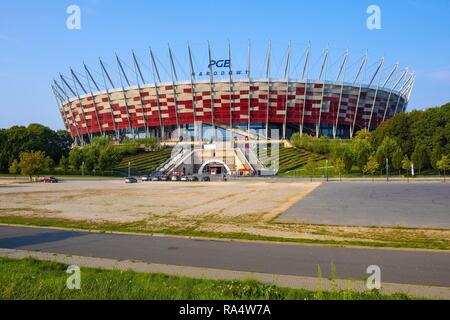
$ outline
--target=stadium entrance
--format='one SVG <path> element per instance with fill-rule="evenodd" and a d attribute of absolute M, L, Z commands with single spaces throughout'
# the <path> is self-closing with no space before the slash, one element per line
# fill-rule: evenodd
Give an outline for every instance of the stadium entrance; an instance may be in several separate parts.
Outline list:
<path fill-rule="evenodd" d="M 227 164 L 220 160 L 214 159 L 211 160 L 206 162 L 200 167 L 198 174 L 199 172 L 200 176 L 202 174 L 208 174 L 213 176 L 218 175 L 222 175 L 225 173 L 229 175 L 233 174 Z"/>

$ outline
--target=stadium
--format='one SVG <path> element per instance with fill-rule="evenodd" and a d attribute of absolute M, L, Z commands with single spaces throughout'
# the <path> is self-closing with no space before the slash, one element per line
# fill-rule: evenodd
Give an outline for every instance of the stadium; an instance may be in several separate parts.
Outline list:
<path fill-rule="evenodd" d="M 407 70 L 399 70 L 398 62 L 391 68 L 386 68 L 384 58 L 375 61 L 372 74 L 366 75 L 368 54 L 355 61 L 355 75 L 345 78 L 349 62 L 349 53 L 345 52 L 336 68 L 336 75 L 327 79 L 327 70 L 330 58 L 328 48 L 324 51 L 317 66 L 318 73 L 315 79 L 310 79 L 311 47 L 305 49 L 296 77 L 292 77 L 292 49 L 290 44 L 282 61 L 282 72 L 275 77 L 271 72 L 271 44 L 265 54 L 263 77 L 256 77 L 252 69 L 252 56 L 250 43 L 245 57 L 239 59 L 247 60 L 244 68 L 235 66 L 229 44 L 224 59 L 215 59 L 211 53 L 211 47 L 208 43 L 206 60 L 196 69 L 190 45 L 185 47 L 187 79 L 179 79 L 180 71 L 173 51 L 168 47 L 168 66 L 163 66 L 153 51 L 149 50 L 150 77 L 144 76 L 142 63 L 133 51 L 130 67 L 116 55 L 117 68 L 111 68 L 100 59 L 97 71 L 84 64 L 81 73 L 70 69 L 70 76 L 60 74 L 51 86 L 57 102 L 65 127 L 79 146 L 90 142 L 95 136 L 108 135 L 118 143 L 127 138 L 157 136 L 163 141 L 171 140 L 174 131 L 181 128 L 193 132 L 195 124 L 201 124 L 201 128 L 230 131 L 235 135 L 248 138 L 251 132 L 256 132 L 258 137 L 271 138 L 272 129 L 278 129 L 280 138 L 287 139 L 295 132 L 319 137 L 323 135 L 348 139 L 361 129 L 373 130 L 383 122 L 406 109 L 416 77 Z M 169 70 L 170 81 L 162 81 L 161 70 Z M 113 74 L 118 75 L 118 80 L 113 80 Z"/>

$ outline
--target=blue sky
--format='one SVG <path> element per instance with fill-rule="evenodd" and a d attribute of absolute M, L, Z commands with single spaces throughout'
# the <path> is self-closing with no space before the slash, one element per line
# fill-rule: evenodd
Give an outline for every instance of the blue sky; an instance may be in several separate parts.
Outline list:
<path fill-rule="evenodd" d="M 317 76 L 323 50 L 328 47 L 330 51 L 329 78 L 333 78 L 345 50 L 349 48 L 350 58 L 345 80 L 350 81 L 363 54 L 369 52 L 368 72 L 374 70 L 376 63 L 383 55 L 386 59 L 385 76 L 395 62 L 399 61 L 402 69 L 408 66 L 417 73 L 417 81 L 408 109 L 421 109 L 450 102 L 450 0 L 389 0 L 303 1 L 295 0 L 259 1 L 255 0 L 239 1 L 235 0 L 219 1 L 195 0 L 188 1 L 100 0 L 43 0 L 37 1 L 5 0 L 0 3 L 0 127 L 8 127 L 15 124 L 43 123 L 56 130 L 63 127 L 50 87 L 51 80 L 61 72 L 68 75 L 69 66 L 81 71 L 83 61 L 98 71 L 98 57 L 102 57 L 111 68 L 115 68 L 114 55 L 116 51 L 127 64 L 126 71 L 132 79 L 131 48 L 139 55 L 147 82 L 151 81 L 148 58 L 148 49 L 151 45 L 161 63 L 167 65 L 167 43 L 173 48 L 179 68 L 180 78 L 186 78 L 188 68 L 185 49 L 188 40 L 192 45 L 198 70 L 207 68 L 206 40 L 211 40 L 214 59 L 226 58 L 228 40 L 231 40 L 234 67 L 245 69 L 247 42 L 251 38 L 252 48 L 252 68 L 256 74 L 262 73 L 268 41 L 272 41 L 274 74 L 283 69 L 283 62 L 289 41 L 292 41 L 292 66 L 290 76 L 296 78 L 308 43 L 312 46 L 312 66 L 310 78 Z M 376 3 L 381 9 L 382 30 L 370 30 L 366 27 L 367 7 Z M 67 7 L 72 4 L 78 5 L 81 10 L 81 30 L 66 29 Z M 169 74 L 162 68 L 163 78 L 169 80 Z"/>

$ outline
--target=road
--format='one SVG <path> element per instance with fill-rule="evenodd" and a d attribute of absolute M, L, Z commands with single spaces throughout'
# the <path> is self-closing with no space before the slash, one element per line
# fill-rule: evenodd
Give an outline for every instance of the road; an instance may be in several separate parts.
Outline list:
<path fill-rule="evenodd" d="M 375 226 L 391 227 L 398 226 L 417 228 L 450 228 L 450 184 L 435 182 L 417 182 L 412 183 L 400 182 L 385 183 L 381 182 L 376 183 L 364 182 L 336 182 L 321 185 L 306 197 L 282 214 L 278 220 L 280 222 L 332 225 Z"/>
<path fill-rule="evenodd" d="M 207 240 L 199 240 L 182 238 L 109 234 L 9 226 L 0 226 L 0 248 L 25 250 L 122 260 L 134 260 L 152 263 L 264 273 L 313 277 L 317 275 L 317 265 L 321 266 L 324 277 L 329 277 L 331 261 L 335 263 L 338 279 L 362 279 L 367 277 L 366 270 L 369 265 L 379 265 L 382 272 L 382 281 L 396 283 L 430 285 L 450 287 L 450 253 L 442 252 L 330 247 L 254 242 L 238 242 Z"/>

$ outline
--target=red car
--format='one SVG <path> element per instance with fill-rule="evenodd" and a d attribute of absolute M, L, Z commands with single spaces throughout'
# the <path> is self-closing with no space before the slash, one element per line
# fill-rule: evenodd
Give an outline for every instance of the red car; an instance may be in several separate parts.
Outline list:
<path fill-rule="evenodd" d="M 54 177 L 49 176 L 44 178 L 44 183 L 58 183 L 58 179 L 57 179 Z"/>

